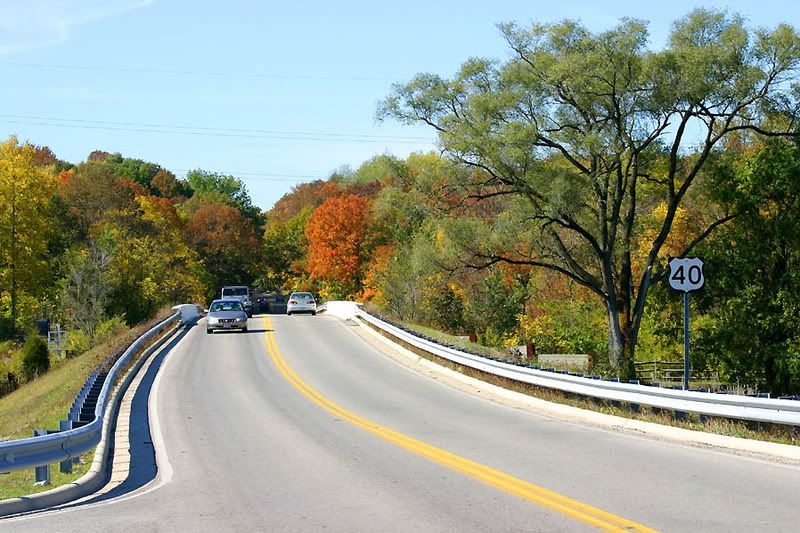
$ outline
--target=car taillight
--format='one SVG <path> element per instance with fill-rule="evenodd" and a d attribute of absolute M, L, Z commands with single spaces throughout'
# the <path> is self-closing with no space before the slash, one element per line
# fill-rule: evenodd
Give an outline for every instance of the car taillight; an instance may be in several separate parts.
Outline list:
<path fill-rule="evenodd" d="M 309 303 L 310 304 L 315 304 L 315 301 L 314 300 L 310 300 Z"/>
<path fill-rule="evenodd" d="M 294 300 L 289 300 L 289 302 L 287 303 L 292 304 L 296 304 L 298 303 Z"/>

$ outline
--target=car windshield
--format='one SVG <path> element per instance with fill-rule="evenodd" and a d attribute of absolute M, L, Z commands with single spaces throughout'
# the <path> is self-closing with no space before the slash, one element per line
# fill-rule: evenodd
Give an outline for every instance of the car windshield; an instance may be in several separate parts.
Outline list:
<path fill-rule="evenodd" d="M 293 293 L 291 297 L 292 299 L 301 300 L 305 301 L 313 299 L 313 298 L 312 294 L 308 293 Z"/>
<path fill-rule="evenodd" d="M 242 311 L 243 309 L 241 303 L 237 301 L 221 301 L 212 303 L 210 308 L 210 312 L 231 311 Z"/>
<path fill-rule="evenodd" d="M 227 297 L 232 296 L 246 296 L 248 292 L 246 287 L 234 287 L 230 288 L 223 288 L 222 295 Z"/>

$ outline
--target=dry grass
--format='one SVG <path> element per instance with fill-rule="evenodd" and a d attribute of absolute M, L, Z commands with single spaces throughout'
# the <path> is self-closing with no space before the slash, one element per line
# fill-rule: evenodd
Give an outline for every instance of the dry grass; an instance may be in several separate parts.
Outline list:
<path fill-rule="evenodd" d="M 363 323 L 420 356 L 433 362 L 461 373 L 504 388 L 545 400 L 612 415 L 699 431 L 791 445 L 800 445 L 800 428 L 775 424 L 762 424 L 744 421 L 700 416 L 695 414 L 687 413 L 681 417 L 676 417 L 674 413 L 657 409 L 651 409 L 643 406 L 638 410 L 620 402 L 609 402 L 523 383 L 454 363 L 419 349 L 365 322 Z M 439 332 L 439 336 L 428 333 L 424 333 L 431 338 L 448 338 L 446 334 Z M 451 337 L 447 342 L 454 344 L 459 343 Z M 410 329 L 420 330 L 416 325 Z"/>

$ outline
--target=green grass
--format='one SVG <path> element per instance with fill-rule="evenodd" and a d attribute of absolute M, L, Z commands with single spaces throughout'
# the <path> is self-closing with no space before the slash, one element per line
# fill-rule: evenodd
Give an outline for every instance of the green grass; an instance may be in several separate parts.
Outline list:
<path fill-rule="evenodd" d="M 36 379 L 23 385 L 12 393 L 0 399 L 0 440 L 7 440 L 31 437 L 34 429 L 58 429 L 59 421 L 64 419 L 72 402 L 89 375 L 108 355 L 128 345 L 145 331 L 146 324 L 134 328 L 104 344 L 98 346 L 81 355 L 58 362 L 52 359 L 50 371 Z"/>
<path fill-rule="evenodd" d="M 73 465 L 73 472 L 69 474 L 60 473 L 58 464 L 50 465 L 51 485 L 35 485 L 35 474 L 33 469 L 20 470 L 6 474 L 0 474 L 0 499 L 4 499 L 34 494 L 46 491 L 77 480 L 87 472 L 91 466 L 94 454 L 94 449 L 81 455 L 79 463 Z"/>
<path fill-rule="evenodd" d="M 80 355 L 59 362 L 52 358 L 50 370 L 39 378 L 24 384 L 14 392 L 0 399 L 0 441 L 31 437 L 34 429 L 57 429 L 60 421 L 65 419 L 72 402 L 87 378 L 107 356 L 128 346 L 148 329 L 149 324 L 140 324 Z M 81 455 L 81 463 L 74 465 L 72 474 L 61 474 L 57 463 L 51 466 L 51 484 L 47 486 L 34 486 L 34 469 L 26 469 L 6 474 L 0 474 L 0 498 L 16 497 L 45 491 L 76 480 L 88 471 L 94 454 L 93 450 Z"/>

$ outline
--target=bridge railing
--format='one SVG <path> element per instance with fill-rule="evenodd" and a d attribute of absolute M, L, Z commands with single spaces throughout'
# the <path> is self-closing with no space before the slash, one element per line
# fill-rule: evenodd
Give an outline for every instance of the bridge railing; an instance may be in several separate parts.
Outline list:
<path fill-rule="evenodd" d="M 352 309 L 349 314 L 360 319 L 386 334 L 413 348 L 460 365 L 493 375 L 536 386 L 587 397 L 639 406 L 643 405 L 665 410 L 683 413 L 695 413 L 701 415 L 758 422 L 800 426 L 800 401 L 792 399 L 779 399 L 674 389 L 622 382 L 618 379 L 602 379 L 598 376 L 585 376 L 539 368 L 535 366 L 521 366 L 491 359 L 441 345 L 423 338 L 372 315 L 356 304 L 351 303 Z"/>

